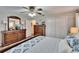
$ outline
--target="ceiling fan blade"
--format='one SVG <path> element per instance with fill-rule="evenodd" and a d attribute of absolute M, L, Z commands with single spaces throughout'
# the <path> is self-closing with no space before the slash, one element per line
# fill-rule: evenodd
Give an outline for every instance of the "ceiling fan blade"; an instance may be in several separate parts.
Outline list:
<path fill-rule="evenodd" d="M 35 10 L 35 6 L 29 6 L 29 10 L 32 12 L 36 11 Z"/>
<path fill-rule="evenodd" d="M 37 13 L 40 15 L 41 15 L 41 13 Z"/>
<path fill-rule="evenodd" d="M 37 12 L 37 14 L 40 14 L 38 15 L 44 16 L 44 14 Z"/>
<path fill-rule="evenodd" d="M 37 12 L 36 13 L 40 15 L 43 13 Z"/>
<path fill-rule="evenodd" d="M 27 7 L 23 7 L 21 8 L 28 9 Z"/>
<path fill-rule="evenodd" d="M 73 12 L 79 13 L 79 9 L 78 9 Z"/>
<path fill-rule="evenodd" d="M 37 9 L 37 11 L 44 11 L 42 10 L 44 9 L 41 8 Z"/>
<path fill-rule="evenodd" d="M 28 11 L 22 11 L 24 12 L 19 12 L 22 13 L 26 13 Z"/>
<path fill-rule="evenodd" d="M 33 9 L 34 11 L 35 7 L 36 6 L 29 6 L 29 9 Z"/>

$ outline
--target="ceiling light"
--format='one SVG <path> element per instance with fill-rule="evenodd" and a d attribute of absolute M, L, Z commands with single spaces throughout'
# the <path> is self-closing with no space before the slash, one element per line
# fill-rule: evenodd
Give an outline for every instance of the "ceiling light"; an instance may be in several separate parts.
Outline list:
<path fill-rule="evenodd" d="M 36 13 L 29 13 L 28 15 L 32 17 L 36 16 Z"/>

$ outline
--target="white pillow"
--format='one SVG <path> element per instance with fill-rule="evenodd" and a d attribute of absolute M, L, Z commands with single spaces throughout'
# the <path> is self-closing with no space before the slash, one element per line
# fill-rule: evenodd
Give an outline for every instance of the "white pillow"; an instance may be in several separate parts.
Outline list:
<path fill-rule="evenodd" d="M 70 48 L 67 42 L 67 40 L 63 39 L 64 40 L 60 40 L 59 44 L 59 48 L 58 49 L 59 53 L 67 53 L 72 52 L 72 48 Z"/>

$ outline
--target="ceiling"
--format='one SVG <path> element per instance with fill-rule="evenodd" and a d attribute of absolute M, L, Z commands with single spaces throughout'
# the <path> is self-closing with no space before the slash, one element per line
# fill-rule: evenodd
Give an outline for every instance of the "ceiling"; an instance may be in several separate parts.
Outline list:
<path fill-rule="evenodd" d="M 72 12 L 78 9 L 79 9 L 79 6 L 36 6 L 36 8 L 42 8 L 45 15 L 47 15 L 58 14 L 68 12 Z M 24 11 L 26 10 L 21 7 L 23 6 L 0 6 L 0 12 L 5 12 L 3 13 L 10 12 L 14 12 L 19 13 Z M 26 7 L 27 7 L 27 6 L 26 5 Z"/>

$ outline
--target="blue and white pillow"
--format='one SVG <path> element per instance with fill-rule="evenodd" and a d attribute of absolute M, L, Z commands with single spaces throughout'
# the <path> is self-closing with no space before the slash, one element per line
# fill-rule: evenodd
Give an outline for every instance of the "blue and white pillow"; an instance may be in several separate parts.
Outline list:
<path fill-rule="evenodd" d="M 72 47 L 78 44 L 78 41 L 76 37 L 71 37 L 69 36 L 66 38 L 68 43 L 70 47 Z"/>
<path fill-rule="evenodd" d="M 72 50 L 74 52 L 79 52 L 79 44 L 77 45 L 75 45 Z"/>

